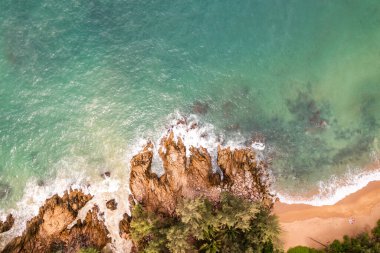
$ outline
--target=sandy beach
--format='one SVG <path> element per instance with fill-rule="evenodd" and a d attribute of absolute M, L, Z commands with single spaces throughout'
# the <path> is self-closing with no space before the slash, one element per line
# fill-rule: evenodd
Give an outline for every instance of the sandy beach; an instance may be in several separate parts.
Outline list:
<path fill-rule="evenodd" d="M 325 206 L 315 206 L 300 204 L 286 204 L 279 202 L 275 203 L 274 211 L 279 217 L 282 230 L 283 230 L 281 238 L 284 244 L 285 249 L 299 245 L 320 248 L 336 239 L 342 239 L 344 235 L 348 235 L 352 236 L 365 231 L 370 231 L 375 225 L 380 216 L 380 181 L 375 181 L 369 183 L 366 187 L 350 195 L 333 205 Z"/>

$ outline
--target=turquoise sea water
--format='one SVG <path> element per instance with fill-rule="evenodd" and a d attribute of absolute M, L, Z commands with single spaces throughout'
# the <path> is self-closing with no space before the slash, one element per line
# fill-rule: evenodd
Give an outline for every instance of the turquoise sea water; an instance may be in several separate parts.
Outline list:
<path fill-rule="evenodd" d="M 289 195 L 301 195 L 315 190 L 321 180 L 326 182 L 334 175 L 339 177 L 356 168 L 360 171 L 363 166 L 378 159 L 380 131 L 380 2 L 376 0 L 300 0 L 286 1 L 266 0 L 244 1 L 165 1 L 95 0 L 89 1 L 1 0 L 0 8 L 0 209 L 14 206 L 22 197 L 26 183 L 33 177 L 40 185 L 71 167 L 96 175 L 109 171 L 125 172 L 127 167 L 126 155 L 138 138 L 158 138 L 168 123 L 168 115 L 178 112 L 184 115 L 198 112 L 200 121 L 213 124 L 217 133 L 232 139 L 239 133 L 248 140 L 256 135 L 265 136 L 266 155 L 272 159 L 271 169 L 276 180 L 274 188 Z"/>

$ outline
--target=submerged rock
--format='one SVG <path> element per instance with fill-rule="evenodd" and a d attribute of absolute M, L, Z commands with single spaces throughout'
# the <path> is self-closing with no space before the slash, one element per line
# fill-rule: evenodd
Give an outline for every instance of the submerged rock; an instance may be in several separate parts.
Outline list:
<path fill-rule="evenodd" d="M 98 249 L 102 249 L 110 240 L 107 236 L 108 232 L 103 222 L 98 217 L 98 209 L 96 206 L 88 212 L 84 220 L 79 220 L 69 229 L 69 225 L 74 222 L 77 217 L 79 210 L 93 197 L 76 190 L 67 192 L 61 197 L 55 195 L 47 200 L 44 205 L 40 208 L 39 213 L 36 217 L 27 222 L 26 228 L 22 235 L 13 239 L 3 250 L 2 253 L 15 252 L 26 252 L 30 253 L 35 252 L 41 253 L 48 252 L 77 252 L 80 248 L 91 247 Z"/>
<path fill-rule="evenodd" d="M 4 221 L 0 221 L 0 234 L 10 230 L 12 227 L 14 223 L 14 221 L 15 221 L 13 216 L 11 215 L 13 214 L 9 214 L 6 218 L 6 220 Z"/>
<path fill-rule="evenodd" d="M 164 174 L 160 177 L 151 171 L 152 160 L 153 158 L 152 144 L 149 142 L 143 150 L 132 158 L 131 163 L 130 187 L 135 200 L 141 204 L 149 211 L 166 213 L 170 215 L 174 213 L 178 201 L 184 198 L 194 198 L 200 196 L 205 197 L 213 201 L 219 201 L 221 191 L 225 190 L 242 197 L 256 201 L 268 199 L 268 206 L 272 202 L 269 193 L 268 176 L 266 172 L 266 165 L 262 162 L 256 161 L 256 153 L 250 148 L 234 150 L 218 148 L 218 164 L 223 172 L 224 176 L 223 181 L 218 173 L 214 173 L 212 167 L 211 156 L 205 148 L 201 147 L 198 148 L 190 147 L 190 156 L 186 157 L 186 149 L 181 138 L 175 141 L 173 131 L 168 136 L 162 140 L 162 146 L 159 150 L 159 154 L 163 162 Z"/>
<path fill-rule="evenodd" d="M 192 107 L 192 111 L 193 113 L 203 115 L 207 113 L 209 109 L 209 105 L 208 104 L 204 102 L 197 101 L 195 102 L 194 103 Z"/>
<path fill-rule="evenodd" d="M 0 200 L 2 199 L 6 199 L 11 192 L 11 187 L 8 183 L 0 182 Z"/>
<path fill-rule="evenodd" d="M 103 179 L 109 178 L 111 176 L 111 172 L 107 171 L 103 173 L 100 175 Z"/>

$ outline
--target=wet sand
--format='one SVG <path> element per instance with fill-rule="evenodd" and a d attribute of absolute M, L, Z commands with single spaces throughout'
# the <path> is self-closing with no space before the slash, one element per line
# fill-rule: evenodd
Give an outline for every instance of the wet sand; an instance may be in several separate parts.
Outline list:
<path fill-rule="evenodd" d="M 275 203 L 274 211 L 279 217 L 282 230 L 283 230 L 281 238 L 284 244 L 285 249 L 299 245 L 320 248 L 336 239 L 342 239 L 344 235 L 352 236 L 365 231 L 370 231 L 375 225 L 380 216 L 380 181 L 375 181 L 369 183 L 366 187 L 350 195 L 333 205 L 325 206 L 314 206 L 302 204 L 286 204 L 279 202 Z"/>

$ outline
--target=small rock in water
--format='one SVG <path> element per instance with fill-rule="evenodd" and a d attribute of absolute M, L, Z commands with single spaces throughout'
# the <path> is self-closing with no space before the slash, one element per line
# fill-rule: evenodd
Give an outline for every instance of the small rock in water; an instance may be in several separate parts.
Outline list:
<path fill-rule="evenodd" d="M 45 185 L 45 184 L 44 180 L 40 179 L 37 180 L 37 185 L 41 187 Z"/>
<path fill-rule="evenodd" d="M 107 171 L 103 173 L 102 172 L 101 177 L 105 179 L 110 177 L 111 175 L 112 174 L 108 171 Z"/>
<path fill-rule="evenodd" d="M 198 124 L 196 123 L 192 123 L 190 127 L 190 129 L 196 129 L 198 126 Z"/>
<path fill-rule="evenodd" d="M 117 209 L 117 205 L 118 205 L 116 201 L 114 200 L 116 199 L 112 199 L 108 201 L 107 200 L 106 207 L 111 210 L 115 210 Z"/>
<path fill-rule="evenodd" d="M 13 214 L 9 214 L 4 222 L 2 221 L 0 221 L 0 234 L 7 231 L 11 229 L 13 225 L 15 220 L 13 216 L 11 215 Z"/>

